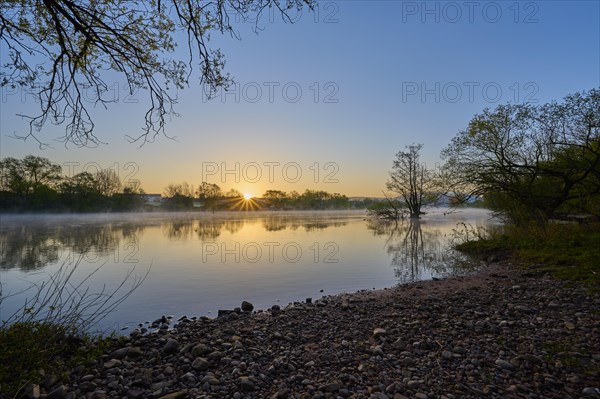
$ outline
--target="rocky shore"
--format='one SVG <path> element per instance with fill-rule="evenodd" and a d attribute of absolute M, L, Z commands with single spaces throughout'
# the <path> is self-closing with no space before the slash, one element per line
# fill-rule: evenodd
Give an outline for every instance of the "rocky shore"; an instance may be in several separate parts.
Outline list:
<path fill-rule="evenodd" d="M 68 398 L 271 398 L 449 398 L 567 398 L 600 397 L 600 294 L 547 276 L 528 274 L 508 264 L 493 264 L 475 275 L 438 281 L 420 282 L 383 290 L 344 294 L 253 313 L 247 302 L 239 312 L 223 312 L 219 318 L 181 319 L 156 333 L 144 334 L 136 331 L 117 349 L 105 354 L 91 370 L 79 367 L 61 381 L 55 378 L 35 388 L 49 399 Z"/>

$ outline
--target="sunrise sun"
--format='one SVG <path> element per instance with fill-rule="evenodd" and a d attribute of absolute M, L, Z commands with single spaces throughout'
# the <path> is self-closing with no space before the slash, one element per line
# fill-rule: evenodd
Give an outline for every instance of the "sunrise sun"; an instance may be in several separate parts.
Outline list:
<path fill-rule="evenodd" d="M 244 193 L 243 195 L 244 199 L 248 201 L 249 200 L 252 198 L 252 194 L 248 193 Z"/>

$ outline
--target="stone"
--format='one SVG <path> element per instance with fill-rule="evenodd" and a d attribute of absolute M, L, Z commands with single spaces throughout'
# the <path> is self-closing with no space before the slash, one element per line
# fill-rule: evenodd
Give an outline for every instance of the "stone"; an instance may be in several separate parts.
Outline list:
<path fill-rule="evenodd" d="M 378 345 L 371 348 L 371 352 L 376 356 L 384 356 L 384 353 L 380 345 Z"/>
<path fill-rule="evenodd" d="M 130 399 L 140 399 L 144 397 L 144 391 L 136 389 L 132 389 L 127 392 L 127 397 Z"/>
<path fill-rule="evenodd" d="M 109 359 L 122 359 L 126 357 L 130 350 L 130 348 L 129 347 L 126 347 L 115 350 L 108 355 Z"/>
<path fill-rule="evenodd" d="M 241 391 L 245 392 L 249 392 L 254 390 L 255 388 L 255 386 L 253 382 L 247 377 L 241 377 L 240 380 L 240 387 Z"/>
<path fill-rule="evenodd" d="M 387 335 L 387 331 L 385 329 L 381 328 L 375 328 L 373 331 L 373 338 L 377 338 L 381 337 L 385 335 Z"/>
<path fill-rule="evenodd" d="M 501 368 L 507 370 L 514 370 L 515 368 L 515 366 L 509 362 L 505 360 L 501 359 L 497 359 L 495 362 L 496 365 Z"/>
<path fill-rule="evenodd" d="M 570 322 L 568 322 L 568 321 L 564 323 L 565 327 L 569 330 L 574 330 L 576 327 L 574 323 Z"/>
<path fill-rule="evenodd" d="M 212 375 L 208 375 L 203 378 L 202 377 L 201 383 L 203 384 L 207 383 L 210 385 L 219 385 L 221 381 Z"/>
<path fill-rule="evenodd" d="M 113 359 L 106 362 L 104 363 L 104 367 L 105 369 L 109 369 L 120 366 L 123 363 L 119 360 L 117 359 Z"/>
<path fill-rule="evenodd" d="M 408 388 L 413 389 L 415 389 L 419 387 L 420 383 L 418 381 L 414 380 L 409 380 L 407 384 Z"/>
<path fill-rule="evenodd" d="M 98 390 L 93 392 L 87 396 L 87 399 L 108 399 L 108 397 L 106 391 L 102 390 Z"/>
<path fill-rule="evenodd" d="M 53 374 L 48 374 L 41 380 L 40 385 L 49 390 L 58 382 L 58 378 Z"/>
<path fill-rule="evenodd" d="M 179 348 L 179 344 L 177 340 L 173 339 L 169 339 L 166 343 L 163 348 L 163 353 L 169 355 L 169 354 L 173 354 L 177 352 Z"/>
<path fill-rule="evenodd" d="M 241 310 L 244 312 L 252 312 L 254 308 L 253 304 L 247 301 L 243 301 L 241 305 Z"/>
<path fill-rule="evenodd" d="M 329 392 L 336 392 L 340 390 L 342 386 L 341 385 L 339 382 L 332 382 L 326 385 L 326 391 Z"/>
<path fill-rule="evenodd" d="M 186 389 L 182 390 L 180 390 L 175 392 L 164 395 L 158 398 L 161 399 L 178 399 L 186 397 L 188 394 L 188 390 Z"/>
<path fill-rule="evenodd" d="M 37 384 L 29 384 L 25 387 L 24 392 L 24 396 L 28 399 L 37 399 L 39 398 L 41 393 L 40 390 L 40 386 Z"/>
<path fill-rule="evenodd" d="M 193 369 L 202 371 L 203 370 L 207 370 L 210 366 L 210 364 L 207 359 L 199 357 L 193 361 L 192 366 Z"/>
<path fill-rule="evenodd" d="M 452 353 L 450 351 L 446 350 L 443 350 L 441 354 L 442 358 L 443 358 L 447 360 L 451 360 L 453 357 Z"/>
<path fill-rule="evenodd" d="M 597 388 L 589 387 L 587 387 L 582 390 L 582 394 L 585 396 L 594 397 L 600 397 L 600 390 Z"/>
<path fill-rule="evenodd" d="M 206 345 L 202 343 L 195 345 L 192 349 L 192 355 L 196 357 L 199 357 L 207 354 L 211 352 L 211 349 Z"/>
<path fill-rule="evenodd" d="M 46 397 L 46 399 L 65 399 L 67 395 L 66 387 L 64 385 L 60 385 L 49 393 Z"/>

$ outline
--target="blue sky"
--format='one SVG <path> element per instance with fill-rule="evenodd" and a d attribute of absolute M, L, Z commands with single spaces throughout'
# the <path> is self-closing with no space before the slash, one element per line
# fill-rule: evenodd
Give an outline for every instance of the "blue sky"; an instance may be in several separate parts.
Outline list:
<path fill-rule="evenodd" d="M 117 169 L 123 178 L 139 178 L 145 191 L 160 193 L 169 182 L 188 181 L 196 186 L 203 180 L 259 195 L 269 188 L 289 190 L 322 189 L 354 196 L 380 196 L 395 153 L 410 143 L 424 143 L 423 155 L 428 165 L 435 166 L 440 150 L 482 109 L 509 102 L 545 102 L 561 98 L 567 94 L 600 86 L 600 1 L 469 2 L 405 1 L 321 1 L 316 15 L 304 10 L 293 25 L 267 15 L 259 22 L 264 29 L 256 35 L 250 22 L 237 24 L 242 40 L 214 34 L 212 43 L 227 55 L 226 69 L 238 82 L 232 93 L 219 92 L 214 100 L 207 100 L 201 87 L 194 84 L 179 93 L 177 112 L 181 115 L 168 124 L 166 132 L 177 140 L 162 137 L 140 148 L 127 142 L 125 134 L 140 134 L 146 98 L 142 92 L 132 96 L 137 103 L 126 102 L 122 81 L 114 80 L 115 87 L 120 86 L 118 100 L 106 110 L 95 110 L 96 134 L 109 144 L 94 148 L 79 148 L 52 141 L 63 133 L 63 127 L 48 125 L 38 136 L 53 146 L 42 151 L 34 141 L 22 142 L 6 136 L 23 131 L 27 126 L 15 113 L 35 113 L 37 105 L 30 96 L 3 90 L 0 99 L 0 157 L 38 154 L 77 171 L 99 167 Z"/>

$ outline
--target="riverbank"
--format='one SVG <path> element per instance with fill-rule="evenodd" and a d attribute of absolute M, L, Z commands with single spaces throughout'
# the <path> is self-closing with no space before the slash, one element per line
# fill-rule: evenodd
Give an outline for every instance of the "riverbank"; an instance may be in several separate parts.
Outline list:
<path fill-rule="evenodd" d="M 52 392 L 46 397 L 131 398 L 396 398 L 574 398 L 599 396 L 600 383 L 600 294 L 551 277 L 527 273 L 508 263 L 494 264 L 471 276 L 408 284 L 389 289 L 325 297 L 311 303 L 297 303 L 280 310 L 234 313 L 215 319 L 181 320 L 169 330 L 150 335 L 133 335 L 105 353 L 92 368 L 79 367 L 61 381 L 54 379 L 42 391 Z"/>

